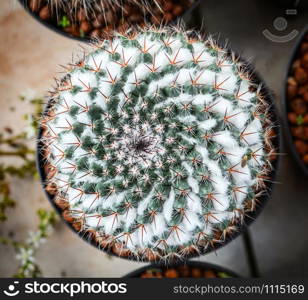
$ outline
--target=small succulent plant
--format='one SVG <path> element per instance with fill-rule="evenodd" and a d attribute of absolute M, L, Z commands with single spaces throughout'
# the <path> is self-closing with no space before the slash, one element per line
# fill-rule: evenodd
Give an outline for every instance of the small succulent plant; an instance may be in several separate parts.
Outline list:
<path fill-rule="evenodd" d="M 261 91 L 262 87 L 254 81 L 250 70 L 238 57 L 212 40 L 177 28 L 151 28 L 124 35 L 118 34 L 110 41 L 105 40 L 96 45 L 76 63 L 67 66 L 67 73 L 58 83 L 50 98 L 47 112 L 42 121 L 41 151 L 46 161 L 47 188 L 54 191 L 54 201 L 62 208 L 65 218 L 83 233 L 87 232 L 100 248 L 108 249 L 119 255 L 142 260 L 153 260 L 181 258 L 205 252 L 222 243 L 240 227 L 247 212 L 254 211 L 259 198 L 266 190 L 266 177 L 272 169 L 269 157 L 274 151 L 271 141 L 272 123 L 267 102 Z"/>

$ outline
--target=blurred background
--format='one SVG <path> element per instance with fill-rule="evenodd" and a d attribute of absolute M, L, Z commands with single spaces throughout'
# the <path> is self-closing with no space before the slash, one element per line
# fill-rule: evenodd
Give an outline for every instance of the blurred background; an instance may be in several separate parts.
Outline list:
<path fill-rule="evenodd" d="M 9 277 L 17 273 L 32 275 L 38 265 L 44 277 L 120 277 L 144 265 L 139 263 L 108 256 L 83 241 L 61 221 L 54 221 L 54 216 L 49 214 L 52 209 L 43 192 L 39 181 L 35 177 L 33 154 L 35 139 L 28 124 L 39 110 L 40 100 L 53 83 L 53 79 L 61 70 L 60 65 L 70 61 L 74 50 L 78 51 L 82 43 L 60 35 L 43 26 L 28 14 L 16 0 L 0 0 L 0 35 L 2 39 L 0 46 L 0 148 L 0 243 L 0 277 Z M 256 68 L 274 94 L 280 117 L 283 118 L 282 106 L 287 68 L 293 48 L 300 34 L 308 24 L 308 7 L 297 1 L 235 0 L 203 0 L 197 8 L 184 17 L 188 28 L 200 28 L 207 33 L 211 33 L 221 41 L 228 40 L 232 48 L 254 64 Z M 308 277 L 308 196 L 307 179 L 301 171 L 292 156 L 284 138 L 285 127 L 281 122 L 282 144 L 279 168 L 271 199 L 261 214 L 250 228 L 250 234 L 261 277 Z M 197 260 L 211 262 L 230 269 L 243 276 L 251 276 L 243 237 L 239 237 L 225 247 L 214 253 L 198 258 Z M 293 9 L 293 13 L 287 13 L 287 9 Z M 25 265 L 32 270 L 22 269 Z M 39 242 L 46 238 L 45 243 Z"/>

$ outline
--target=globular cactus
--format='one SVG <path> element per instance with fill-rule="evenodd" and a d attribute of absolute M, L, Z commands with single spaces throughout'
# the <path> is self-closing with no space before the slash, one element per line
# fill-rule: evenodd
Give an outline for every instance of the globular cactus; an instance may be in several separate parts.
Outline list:
<path fill-rule="evenodd" d="M 181 258 L 206 252 L 222 243 L 242 226 L 245 214 L 254 210 L 260 197 L 266 190 L 266 179 L 272 168 L 269 157 L 274 151 L 271 141 L 272 123 L 267 102 L 261 91 L 262 87 L 254 82 L 251 72 L 244 63 L 226 49 L 217 45 L 211 38 L 206 39 L 175 28 L 149 29 L 125 35 L 118 34 L 110 41 L 104 41 L 97 45 L 78 62 L 67 67 L 67 75 L 60 80 L 49 101 L 49 108 L 42 122 L 44 133 L 41 140 L 43 154 L 46 159 L 47 187 L 56 190 L 54 200 L 64 211 L 65 217 L 83 234 L 87 232 L 100 248 L 108 249 L 119 255 L 142 260 L 152 260 Z"/>

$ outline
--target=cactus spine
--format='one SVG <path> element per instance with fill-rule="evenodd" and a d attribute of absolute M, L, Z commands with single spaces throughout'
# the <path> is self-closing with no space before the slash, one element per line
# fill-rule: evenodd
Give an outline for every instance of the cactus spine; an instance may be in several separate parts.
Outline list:
<path fill-rule="evenodd" d="M 142 260 L 179 258 L 205 251 L 222 242 L 241 226 L 246 212 L 254 210 L 259 197 L 266 189 L 264 178 L 271 170 L 269 155 L 274 151 L 270 139 L 270 132 L 273 126 L 268 114 L 268 106 L 261 92 L 261 87 L 254 83 L 245 65 L 225 49 L 220 47 L 210 38 L 205 40 L 179 29 L 150 29 L 128 35 L 117 34 L 111 41 L 104 41 L 97 45 L 77 63 L 68 66 L 66 75 L 58 84 L 50 99 L 48 112 L 42 122 L 45 129 L 42 141 L 49 172 L 49 184 L 56 187 L 55 201 L 64 208 L 71 222 L 80 224 L 78 230 L 89 233 L 99 247 L 109 249 L 121 256 L 129 256 Z"/>
<path fill-rule="evenodd" d="M 48 0 L 48 4 L 52 11 L 57 14 L 60 9 L 67 13 L 71 17 L 75 15 L 79 10 L 83 10 L 86 17 L 92 17 L 96 15 L 98 11 L 103 13 L 107 10 L 117 8 L 125 9 L 124 5 L 126 4 L 131 5 L 135 5 L 136 7 L 140 7 L 147 11 L 152 10 L 150 9 L 154 7 L 158 7 L 161 11 L 162 9 L 160 2 L 161 1 L 153 0 L 96 0 Z M 41 1 L 43 0 L 36 0 Z"/>

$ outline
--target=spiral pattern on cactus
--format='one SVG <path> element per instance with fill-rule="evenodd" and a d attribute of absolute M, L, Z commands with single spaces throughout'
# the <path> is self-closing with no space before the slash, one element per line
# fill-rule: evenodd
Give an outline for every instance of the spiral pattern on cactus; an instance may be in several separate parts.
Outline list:
<path fill-rule="evenodd" d="M 56 202 L 64 202 L 74 222 L 80 222 L 80 231 L 90 233 L 99 247 L 110 248 L 119 255 L 148 260 L 172 257 L 180 257 L 208 250 L 217 243 L 223 243 L 226 237 L 238 229 L 247 211 L 254 210 L 258 198 L 265 190 L 264 178 L 271 168 L 268 157 L 272 149 L 269 134 L 272 124 L 268 116 L 268 108 L 258 85 L 254 83 L 245 65 L 225 49 L 218 46 L 210 39 L 204 40 L 199 36 L 190 38 L 188 33 L 173 29 L 150 30 L 128 35 L 117 34 L 112 41 L 104 41 L 97 45 L 77 63 L 69 65 L 67 74 L 59 83 L 50 100 L 49 109 L 42 123 L 46 129 L 42 140 L 49 169 L 49 184 L 56 186 Z"/>

